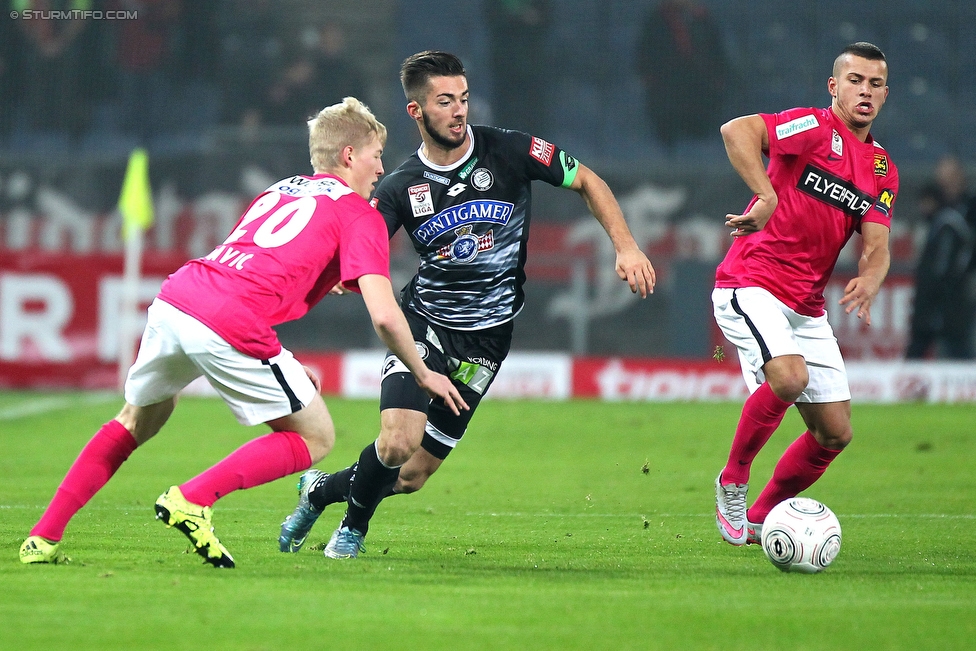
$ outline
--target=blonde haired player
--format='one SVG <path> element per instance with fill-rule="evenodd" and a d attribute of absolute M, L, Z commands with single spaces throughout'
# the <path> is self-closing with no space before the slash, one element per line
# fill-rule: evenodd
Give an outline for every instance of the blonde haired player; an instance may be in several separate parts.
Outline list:
<path fill-rule="evenodd" d="M 319 380 L 281 345 L 272 326 L 301 317 L 337 283 L 362 295 L 376 331 L 432 397 L 440 398 L 452 412 L 467 407 L 448 378 L 428 370 L 418 355 L 407 323 L 397 304 L 389 278 L 389 242 L 383 217 L 365 201 L 383 170 L 381 158 L 387 129 L 355 98 L 347 98 L 341 103 L 324 109 L 309 121 L 312 176 L 296 175 L 277 182 L 255 198 L 225 241 L 206 257 L 190 261 L 170 276 L 149 308 L 148 321 L 137 358 L 127 375 L 124 407 L 114 419 L 103 425 L 81 452 L 57 490 L 54 499 L 19 550 L 23 563 L 61 562 L 67 559 L 59 546 L 68 522 L 110 478 L 132 452 L 159 432 L 175 407 L 178 392 L 198 376 L 204 376 L 243 425 L 267 424 L 272 431 L 249 442 L 195 478 L 169 488 L 155 502 L 156 518 L 184 533 L 204 560 L 216 567 L 235 567 L 234 559 L 214 534 L 211 518 L 214 502 L 236 490 L 253 487 L 309 468 L 332 450 L 335 433 L 330 414 L 319 394 Z"/>

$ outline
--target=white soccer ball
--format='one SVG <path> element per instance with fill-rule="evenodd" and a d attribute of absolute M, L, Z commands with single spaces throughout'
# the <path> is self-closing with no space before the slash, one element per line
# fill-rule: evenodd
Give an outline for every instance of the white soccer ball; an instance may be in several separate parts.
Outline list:
<path fill-rule="evenodd" d="M 841 527 L 834 513 L 822 503 L 811 498 L 795 497 L 782 501 L 770 511 L 763 524 L 761 542 L 763 550 L 773 565 L 786 572 L 817 573 L 829 566 L 839 553 L 841 546 Z"/>

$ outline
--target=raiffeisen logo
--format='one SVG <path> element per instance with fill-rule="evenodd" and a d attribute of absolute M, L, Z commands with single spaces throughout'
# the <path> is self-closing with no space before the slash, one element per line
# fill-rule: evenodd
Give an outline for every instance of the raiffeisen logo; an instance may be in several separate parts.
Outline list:
<path fill-rule="evenodd" d="M 453 232 L 457 227 L 467 224 L 479 222 L 506 225 L 512 216 L 513 204 L 506 202 L 487 200 L 476 200 L 467 202 L 448 208 L 433 216 L 418 227 L 414 232 L 414 236 L 425 245 L 429 244 L 441 235 L 447 232 Z"/>

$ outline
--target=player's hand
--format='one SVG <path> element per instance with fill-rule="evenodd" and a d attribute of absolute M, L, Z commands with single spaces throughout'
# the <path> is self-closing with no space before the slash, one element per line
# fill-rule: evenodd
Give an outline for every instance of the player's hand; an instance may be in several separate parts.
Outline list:
<path fill-rule="evenodd" d="M 648 294 L 652 294 L 656 283 L 656 273 L 648 258 L 638 247 L 618 252 L 616 258 L 616 271 L 619 277 L 628 283 L 633 293 L 640 293 L 642 298 L 646 298 Z"/>
<path fill-rule="evenodd" d="M 777 204 L 777 200 L 771 200 L 759 197 L 744 215 L 727 214 L 726 226 L 733 229 L 731 233 L 732 237 L 740 237 L 762 230 L 769 220 Z"/>
<path fill-rule="evenodd" d="M 460 395 L 457 388 L 450 379 L 443 375 L 432 371 L 425 374 L 425 378 L 417 378 L 418 384 L 433 398 L 441 398 L 447 407 L 456 415 L 460 415 L 460 409 L 468 410 L 469 408 Z"/>
<path fill-rule="evenodd" d="M 335 285 L 329 292 L 330 295 L 345 295 L 351 293 L 351 292 L 342 286 L 341 282 Z"/>
<path fill-rule="evenodd" d="M 864 319 L 867 325 L 871 325 L 870 307 L 880 288 L 881 284 L 867 277 L 855 277 L 846 285 L 843 297 L 839 301 L 839 305 L 846 306 L 845 311 L 848 315 L 857 309 L 857 318 Z"/>
<path fill-rule="evenodd" d="M 321 382 L 317 375 L 308 366 L 302 365 L 306 375 L 313 384 L 315 388 L 317 393 L 321 393 Z"/>

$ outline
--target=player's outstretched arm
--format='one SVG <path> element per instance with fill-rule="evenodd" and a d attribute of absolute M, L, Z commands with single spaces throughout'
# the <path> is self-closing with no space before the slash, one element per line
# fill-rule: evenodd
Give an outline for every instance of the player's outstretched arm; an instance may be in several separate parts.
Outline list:
<path fill-rule="evenodd" d="M 616 254 L 616 269 L 618 276 L 629 284 L 632 292 L 639 292 L 643 298 L 652 293 L 656 282 L 656 273 L 649 260 L 638 245 L 629 228 L 617 201 L 606 182 L 594 172 L 581 164 L 575 179 L 569 187 L 579 193 L 586 203 L 589 210 L 605 229 L 613 244 Z"/>
<path fill-rule="evenodd" d="M 847 284 L 844 295 L 838 303 L 846 306 L 845 311 L 848 315 L 856 309 L 858 318 L 863 318 L 866 324 L 871 325 L 870 308 L 890 267 L 889 229 L 883 225 L 871 222 L 862 224 L 863 248 L 858 267 L 858 275 Z"/>
<path fill-rule="evenodd" d="M 359 287 L 377 335 L 407 367 L 415 377 L 419 385 L 432 397 L 440 397 L 457 416 L 461 409 L 469 409 L 450 379 L 427 368 L 417 352 L 413 337 L 406 320 L 396 301 L 390 280 L 382 275 L 369 274 L 358 278 Z"/>
<path fill-rule="evenodd" d="M 721 132 L 729 160 L 736 171 L 747 185 L 756 195 L 756 199 L 747 212 L 741 215 L 731 214 L 726 215 L 726 226 L 733 229 L 731 235 L 738 237 L 759 231 L 765 226 L 777 206 L 778 198 L 766 171 L 763 155 L 769 148 L 769 138 L 765 122 L 761 116 L 755 114 L 736 118 L 722 125 Z"/>

